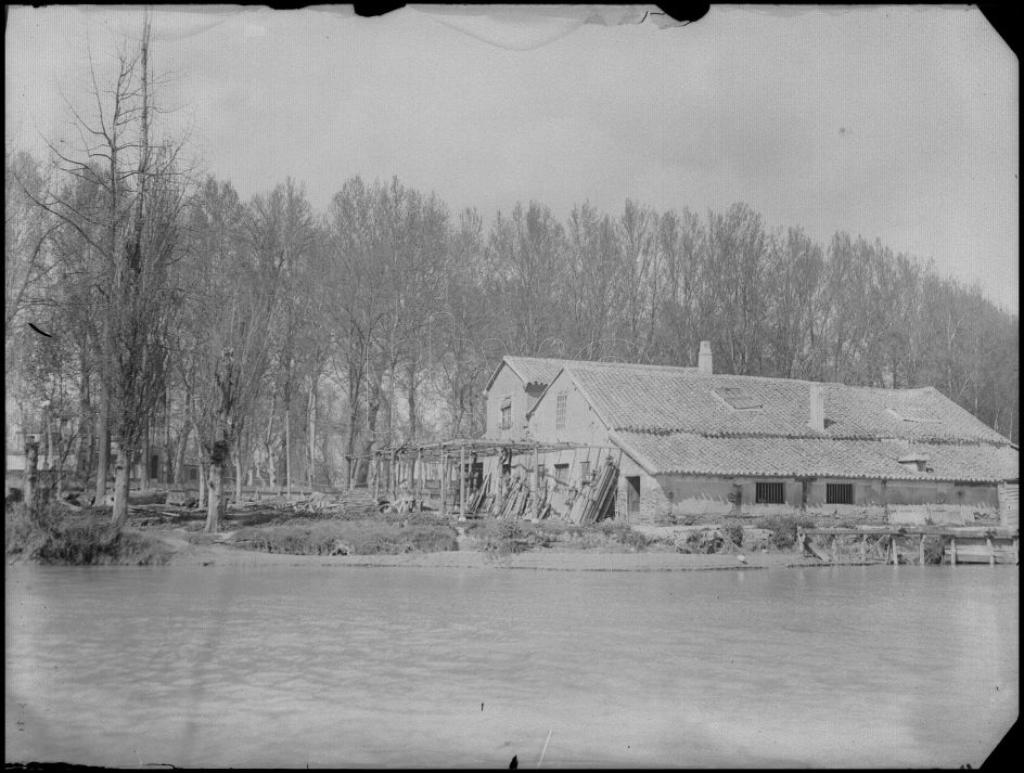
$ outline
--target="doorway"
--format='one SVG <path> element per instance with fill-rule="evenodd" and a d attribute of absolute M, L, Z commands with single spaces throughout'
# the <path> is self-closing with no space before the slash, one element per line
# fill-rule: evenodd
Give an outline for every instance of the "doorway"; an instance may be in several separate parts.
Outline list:
<path fill-rule="evenodd" d="M 627 514 L 634 514 L 639 512 L 640 506 L 640 476 L 626 476 L 627 490 Z"/>

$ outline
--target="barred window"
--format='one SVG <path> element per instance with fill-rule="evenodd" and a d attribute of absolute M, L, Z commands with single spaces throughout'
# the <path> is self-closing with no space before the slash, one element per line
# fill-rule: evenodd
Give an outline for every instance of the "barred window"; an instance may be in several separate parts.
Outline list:
<path fill-rule="evenodd" d="M 565 392 L 557 394 L 556 405 L 556 418 L 555 423 L 556 429 L 560 430 L 565 429 L 566 423 L 566 412 L 567 396 Z"/>
<path fill-rule="evenodd" d="M 854 504 L 853 485 L 849 483 L 828 483 L 826 486 L 826 504 Z"/>
<path fill-rule="evenodd" d="M 756 482 L 755 489 L 755 502 L 769 504 L 782 504 L 785 502 L 784 489 L 784 484 L 781 482 Z"/>

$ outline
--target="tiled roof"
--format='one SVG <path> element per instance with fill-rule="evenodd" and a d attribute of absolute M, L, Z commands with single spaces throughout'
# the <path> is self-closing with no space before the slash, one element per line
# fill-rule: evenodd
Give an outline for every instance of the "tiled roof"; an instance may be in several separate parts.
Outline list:
<path fill-rule="evenodd" d="M 1000 446 L 987 443 L 915 443 L 899 440 L 837 440 L 822 438 L 753 437 L 749 438 L 709 437 L 685 433 L 659 434 L 626 431 L 613 433 L 613 439 L 651 474 L 669 474 L 783 477 L 799 476 L 904 480 L 945 480 L 988 482 L 1016 479 L 1019 475 L 1019 453 L 1008 444 Z M 918 470 L 916 465 L 902 465 L 898 460 L 909 456 L 928 457 L 926 470 Z"/>
<path fill-rule="evenodd" d="M 708 436 L 731 437 L 743 436 L 875 439 L 894 438 L 921 441 L 979 441 L 1006 445 L 1009 441 L 932 387 L 900 390 L 848 386 L 831 383 L 818 384 L 824 404 L 825 432 L 816 432 L 809 427 L 811 381 L 700 373 L 694 369 L 608 366 L 571 362 L 565 368 L 610 430 L 662 434 L 682 432 Z"/>
<path fill-rule="evenodd" d="M 553 358 L 524 357 L 519 356 L 505 356 L 503 360 L 523 382 L 524 386 L 534 384 L 547 386 L 563 368 L 569 365 L 582 365 L 591 368 L 624 368 L 634 371 L 694 372 L 696 368 L 664 365 L 651 365 L 631 363 L 596 361 L 578 361 Z M 488 390 L 501 368 L 500 364 L 486 386 Z"/>

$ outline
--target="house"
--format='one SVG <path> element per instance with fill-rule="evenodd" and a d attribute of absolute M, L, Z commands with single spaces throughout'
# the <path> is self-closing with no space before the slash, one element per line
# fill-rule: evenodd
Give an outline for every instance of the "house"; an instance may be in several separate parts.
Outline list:
<path fill-rule="evenodd" d="M 755 515 L 793 511 L 886 516 L 925 509 L 928 517 L 955 521 L 972 520 L 974 510 L 998 510 L 1001 490 L 1015 501 L 1019 452 L 1015 445 L 931 387 L 898 390 L 714 373 L 709 343 L 702 342 L 697 368 L 506 358 L 487 385 L 488 431 L 546 445 L 571 443 L 575 448 L 537 455 L 535 475 L 548 486 L 578 489 L 609 454 L 620 465 L 615 517 L 632 522 L 651 522 L 666 514 Z"/>

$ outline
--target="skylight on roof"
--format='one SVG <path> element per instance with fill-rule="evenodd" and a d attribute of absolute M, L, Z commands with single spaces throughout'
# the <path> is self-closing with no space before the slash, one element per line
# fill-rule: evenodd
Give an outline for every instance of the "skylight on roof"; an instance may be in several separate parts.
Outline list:
<path fill-rule="evenodd" d="M 892 408 L 888 408 L 887 411 L 896 418 L 905 422 L 912 423 L 917 423 L 930 424 L 941 423 L 938 419 L 930 416 L 902 411 L 898 411 Z"/>
<path fill-rule="evenodd" d="M 741 387 L 717 387 L 712 391 L 723 400 L 731 407 L 737 410 L 754 410 L 762 408 L 762 402 L 759 398 L 749 393 Z"/>

